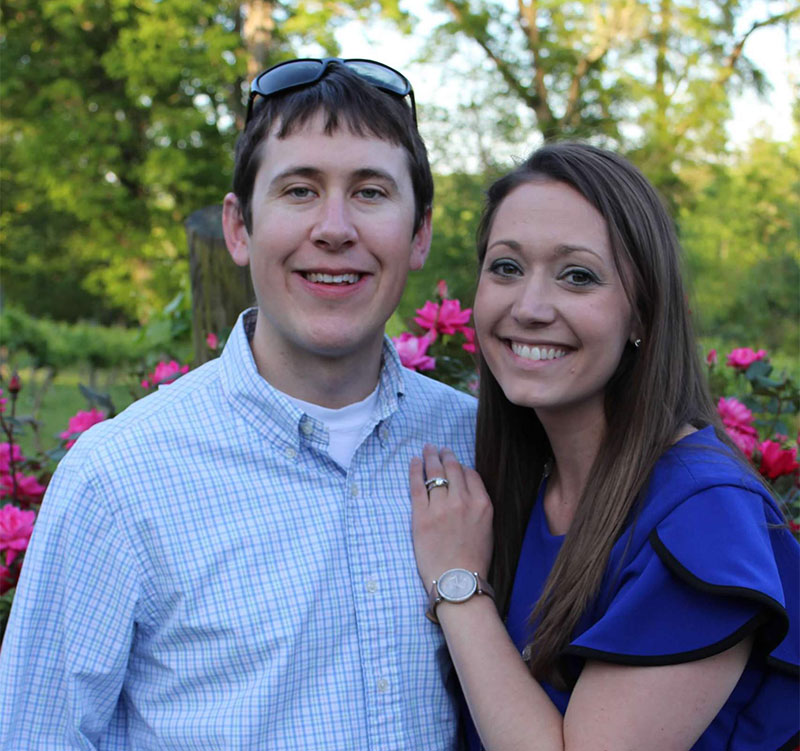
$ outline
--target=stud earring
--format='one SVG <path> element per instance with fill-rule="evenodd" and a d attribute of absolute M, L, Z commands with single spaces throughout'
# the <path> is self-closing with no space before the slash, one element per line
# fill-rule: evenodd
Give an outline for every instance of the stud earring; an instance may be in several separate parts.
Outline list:
<path fill-rule="evenodd" d="M 642 342 L 641 338 L 638 338 L 634 340 L 633 344 L 636 349 L 640 348 Z"/>

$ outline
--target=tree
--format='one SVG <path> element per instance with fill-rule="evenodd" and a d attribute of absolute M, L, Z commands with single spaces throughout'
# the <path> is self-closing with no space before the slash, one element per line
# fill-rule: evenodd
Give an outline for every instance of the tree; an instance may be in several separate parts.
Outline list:
<path fill-rule="evenodd" d="M 183 222 L 193 210 L 219 201 L 229 185 L 237 119 L 241 119 L 244 82 L 255 69 L 292 56 L 301 45 L 335 54 L 338 49 L 332 32 L 342 20 L 383 15 L 404 24 L 407 20 L 395 0 L 376 6 L 367 0 L 300 2 L 209 0 L 113 0 L 89 3 L 79 0 L 0 0 L 2 31 L 0 35 L 0 95 L 5 107 L 0 133 L 0 178 L 3 184 L 3 217 L 0 230 L 3 247 L 3 294 L 29 311 L 63 316 L 142 321 L 174 295 L 188 272 Z M 55 273 L 72 291 L 69 311 L 57 302 L 50 279 Z"/>
<path fill-rule="evenodd" d="M 779 349 L 796 360 L 800 343 L 800 174 L 800 138 L 800 134 L 787 144 L 755 140 L 738 162 L 730 167 L 709 166 L 693 177 L 698 188 L 691 204 L 681 209 L 679 220 L 681 239 L 687 251 L 688 268 L 701 332 L 724 340 L 731 345 Z"/>
<path fill-rule="evenodd" d="M 604 1 L 518 0 L 514 7 L 502 0 L 435 0 L 434 7 L 446 13 L 449 19 L 439 27 L 434 43 L 444 56 L 452 53 L 452 39 L 466 38 L 483 51 L 504 91 L 512 94 L 534 114 L 534 124 L 544 139 L 585 138 L 626 150 L 661 189 L 675 199 L 680 196 L 679 168 L 701 151 L 719 151 L 725 147 L 724 123 L 730 116 L 729 92 L 741 86 L 766 87 L 763 75 L 745 56 L 746 43 L 759 29 L 776 24 L 787 24 L 800 16 L 800 6 L 795 2 L 781 3 L 780 9 L 770 10 L 776 3 L 767 3 L 763 16 L 742 26 L 756 2 L 718 0 L 608 0 Z"/>

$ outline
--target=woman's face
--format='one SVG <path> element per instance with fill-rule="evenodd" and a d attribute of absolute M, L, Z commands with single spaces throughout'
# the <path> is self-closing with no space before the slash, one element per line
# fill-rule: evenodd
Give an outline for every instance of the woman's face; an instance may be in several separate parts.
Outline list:
<path fill-rule="evenodd" d="M 539 415 L 569 412 L 602 416 L 604 391 L 617 366 L 627 342 L 634 339 L 632 310 L 613 259 L 606 222 L 598 211 L 575 190 L 561 182 L 537 181 L 518 186 L 507 195 L 496 211 L 480 275 L 474 311 L 481 352 L 510 402 L 535 409 Z"/>

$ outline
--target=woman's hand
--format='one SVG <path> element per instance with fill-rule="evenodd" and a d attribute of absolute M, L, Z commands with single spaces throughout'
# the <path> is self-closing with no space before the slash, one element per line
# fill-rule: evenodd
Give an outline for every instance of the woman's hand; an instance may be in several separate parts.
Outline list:
<path fill-rule="evenodd" d="M 486 577 L 491 560 L 492 550 L 492 505 L 478 473 L 461 465 L 450 449 L 444 448 L 439 451 L 434 446 L 425 445 L 422 460 L 415 457 L 410 464 L 410 485 L 412 500 L 412 530 L 418 570 L 426 589 L 430 588 L 432 581 L 450 568 L 464 568 Z M 433 487 L 428 493 L 424 481 L 435 477 L 445 478 L 448 482 L 447 487 Z"/>

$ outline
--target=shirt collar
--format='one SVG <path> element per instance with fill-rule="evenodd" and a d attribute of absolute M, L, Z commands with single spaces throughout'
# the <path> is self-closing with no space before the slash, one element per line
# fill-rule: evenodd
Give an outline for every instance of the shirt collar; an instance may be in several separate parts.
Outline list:
<path fill-rule="evenodd" d="M 300 439 L 300 424 L 304 413 L 264 379 L 258 371 L 250 345 L 255 329 L 258 308 L 250 308 L 240 315 L 227 341 L 220 358 L 221 385 L 225 396 L 235 410 L 249 423 L 261 433 L 296 449 Z M 399 407 L 406 390 L 405 378 L 399 356 L 388 337 L 384 337 L 376 419 L 382 421 L 388 419 Z"/>

